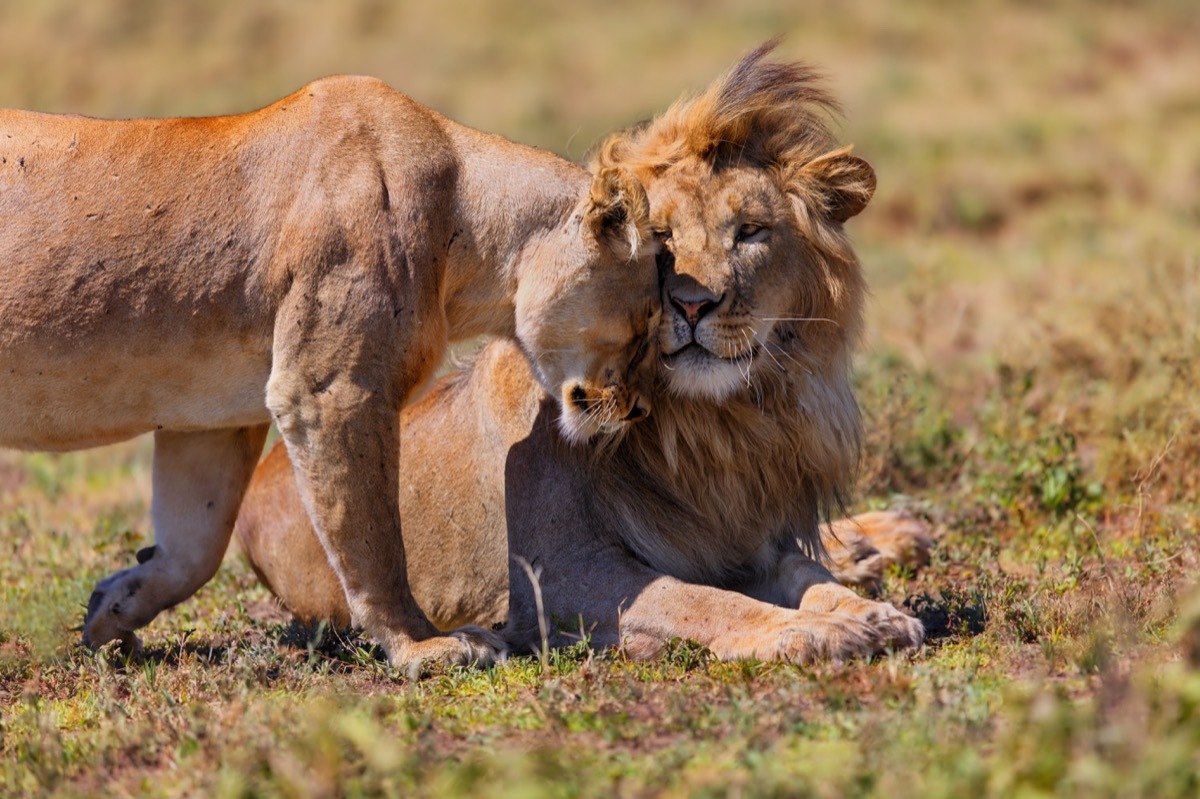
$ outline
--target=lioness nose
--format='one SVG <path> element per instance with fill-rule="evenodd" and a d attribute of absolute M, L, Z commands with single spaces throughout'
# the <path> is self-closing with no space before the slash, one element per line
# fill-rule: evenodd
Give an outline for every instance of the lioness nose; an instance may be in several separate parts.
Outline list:
<path fill-rule="evenodd" d="M 570 393 L 571 402 L 581 411 L 586 412 L 589 408 L 588 396 L 584 388 L 579 385 L 575 385 L 572 389 Z"/>
<path fill-rule="evenodd" d="M 646 417 L 649 413 L 649 409 L 640 398 L 633 405 L 628 414 L 621 420 L 627 422 L 632 422 L 640 420 Z"/>
<path fill-rule="evenodd" d="M 681 311 L 688 322 L 693 327 L 706 315 L 716 308 L 720 301 L 719 299 L 702 298 L 698 300 L 685 299 L 672 295 L 669 300 Z"/>

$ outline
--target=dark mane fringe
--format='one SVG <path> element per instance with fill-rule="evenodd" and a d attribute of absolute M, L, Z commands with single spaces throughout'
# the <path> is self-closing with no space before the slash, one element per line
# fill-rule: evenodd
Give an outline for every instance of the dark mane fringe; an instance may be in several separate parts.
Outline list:
<path fill-rule="evenodd" d="M 840 107 L 823 86 L 823 77 L 815 68 L 800 62 L 769 62 L 764 60 L 779 44 L 778 36 L 755 49 L 699 96 L 678 101 L 655 120 L 609 136 L 599 147 L 593 161 L 598 167 L 619 164 L 655 175 L 687 157 L 697 157 L 711 163 L 715 170 L 726 163 L 744 163 L 773 169 L 788 163 L 805 162 L 832 149 L 835 141 L 828 123 L 840 113 Z"/>

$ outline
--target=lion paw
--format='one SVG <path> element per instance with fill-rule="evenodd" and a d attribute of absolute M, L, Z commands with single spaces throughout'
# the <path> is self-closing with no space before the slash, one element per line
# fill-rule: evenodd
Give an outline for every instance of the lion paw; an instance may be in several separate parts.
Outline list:
<path fill-rule="evenodd" d="M 928 523 L 904 511 L 875 511 L 836 521 L 823 535 L 823 542 L 830 558 L 832 574 L 843 584 L 872 588 L 877 587 L 888 565 L 897 564 L 916 569 L 928 563 L 933 540 L 932 529 Z"/>
<path fill-rule="evenodd" d="M 889 649 L 897 650 L 915 648 L 921 645 L 925 638 L 925 631 L 922 622 L 902 612 L 889 603 L 872 602 L 873 607 L 857 616 L 875 630 Z"/>
<path fill-rule="evenodd" d="M 924 641 L 924 629 L 920 622 L 882 603 L 876 603 L 882 606 L 880 613 L 861 615 L 840 612 L 828 613 L 805 613 L 804 618 L 789 625 L 779 636 L 779 657 L 788 662 L 804 664 L 822 661 L 842 662 L 850 659 L 867 658 L 885 653 L 919 646 Z"/>
<path fill-rule="evenodd" d="M 912 568 L 928 565 L 933 541 L 933 531 L 929 523 L 905 511 L 879 511 L 859 515 L 852 518 L 860 527 L 863 534 L 888 562 Z"/>
<path fill-rule="evenodd" d="M 811 587 L 802 598 L 800 609 L 809 613 L 852 618 L 871 629 L 885 648 L 899 649 L 914 648 L 923 643 L 925 635 L 924 628 L 920 621 L 902 612 L 889 603 L 870 600 L 859 596 L 847 588 L 836 583 L 826 583 Z"/>
<path fill-rule="evenodd" d="M 887 563 L 879 550 L 875 548 L 867 538 L 852 528 L 836 529 L 835 535 L 825 535 L 824 545 L 829 559 L 830 571 L 838 581 L 844 585 L 858 586 L 868 589 L 874 589 L 878 587 L 882 579 Z"/>
<path fill-rule="evenodd" d="M 804 618 L 788 625 L 779 636 L 779 658 L 785 661 L 798 664 L 806 664 L 823 661 L 841 662 L 851 659 L 869 657 L 883 651 L 886 645 L 877 630 L 862 620 L 846 614 L 804 614 Z"/>

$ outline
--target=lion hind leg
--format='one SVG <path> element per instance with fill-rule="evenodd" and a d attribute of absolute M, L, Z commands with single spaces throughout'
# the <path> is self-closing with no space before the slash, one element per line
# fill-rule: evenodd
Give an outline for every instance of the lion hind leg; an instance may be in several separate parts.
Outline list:
<path fill-rule="evenodd" d="M 134 631 L 152 621 L 158 613 L 189 598 L 214 575 L 226 551 L 239 506 L 265 441 L 267 426 L 192 432 L 156 432 L 152 476 L 152 519 L 156 544 L 137 552 L 138 564 L 98 582 L 91 596 L 83 628 L 83 643 L 94 648 L 117 639 L 126 649 L 140 646 Z"/>
<path fill-rule="evenodd" d="M 928 564 L 933 540 L 932 531 L 928 523 L 904 511 L 874 511 L 835 521 L 828 527 L 822 527 L 822 541 L 829 558 L 830 570 L 842 584 L 871 588 L 878 586 L 888 565 L 896 564 L 915 569 Z"/>

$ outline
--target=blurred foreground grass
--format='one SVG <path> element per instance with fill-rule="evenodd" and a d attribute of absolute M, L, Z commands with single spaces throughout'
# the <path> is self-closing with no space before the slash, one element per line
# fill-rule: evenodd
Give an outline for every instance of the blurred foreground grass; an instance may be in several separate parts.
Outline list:
<path fill-rule="evenodd" d="M 578 158 L 602 132 L 653 114 L 685 90 L 697 90 L 760 40 L 785 32 L 782 54 L 821 63 L 849 110 L 844 133 L 877 168 L 881 185 L 871 208 L 851 225 L 873 287 L 869 339 L 858 369 L 869 432 L 860 504 L 903 504 L 935 521 L 942 535 L 929 570 L 891 575 L 884 594 L 922 616 L 934 635 L 917 656 L 811 669 L 716 662 L 684 643 L 653 665 L 577 651 L 556 654 L 546 671 L 528 658 L 488 672 L 449 672 L 412 685 L 387 670 L 363 641 L 289 626 L 234 554 L 211 585 L 146 630 L 151 658 L 131 666 L 77 651 L 74 630 L 93 581 L 119 568 L 148 535 L 148 441 L 64 456 L 0 453 L 0 794 L 125 795 L 606 795 L 1195 796 L 1200 789 L 1200 606 L 1190 594 L 1200 557 L 1200 147 L 1200 18 L 1191 2 L 1030 4 L 817 2 L 649 4 L 302 2 L 0 2 L 0 105 L 111 116 L 222 113 L 260 106 L 325 73 L 370 72 L 461 121 Z"/>

